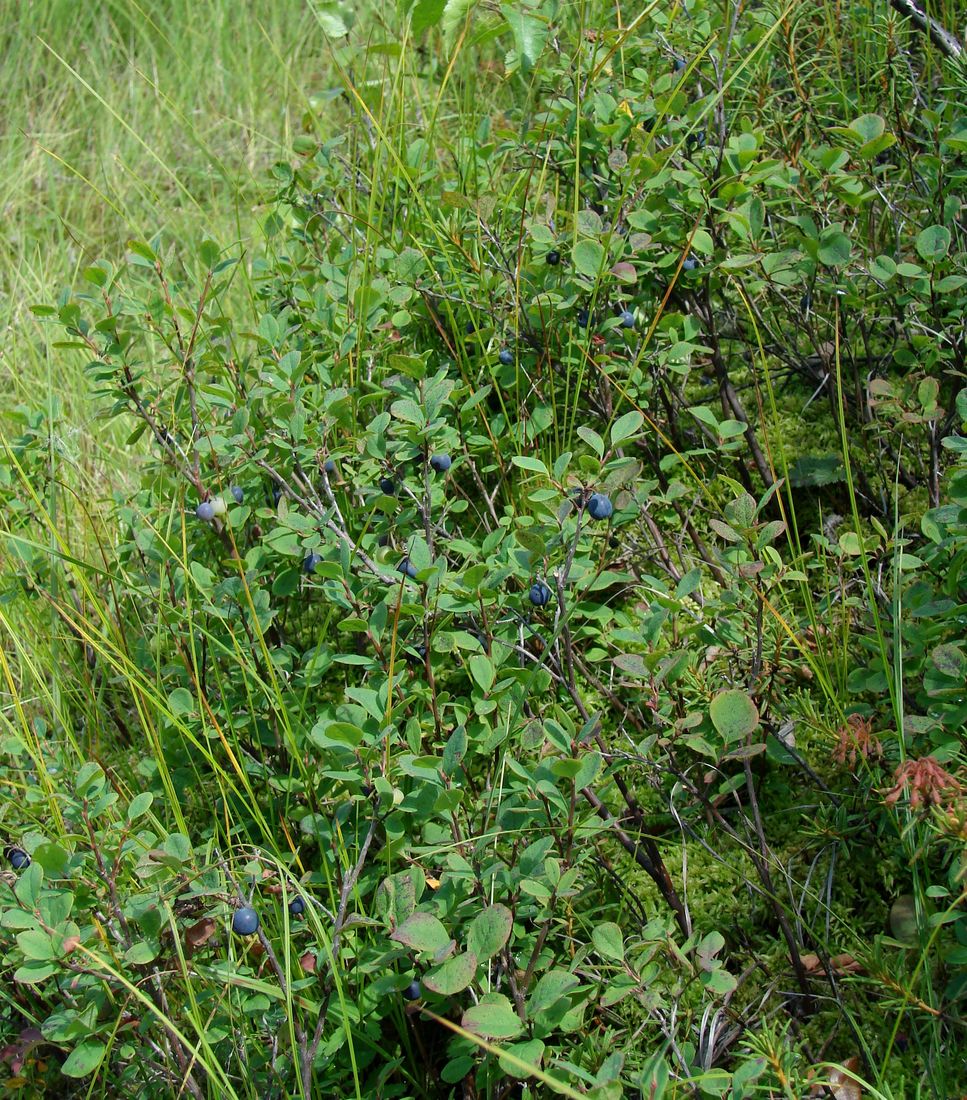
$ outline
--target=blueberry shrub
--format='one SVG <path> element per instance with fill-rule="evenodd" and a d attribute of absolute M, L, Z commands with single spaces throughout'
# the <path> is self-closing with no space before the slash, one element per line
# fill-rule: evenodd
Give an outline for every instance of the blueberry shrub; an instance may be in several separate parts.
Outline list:
<path fill-rule="evenodd" d="M 80 361 L 105 430 L 123 430 L 129 467 L 109 498 L 67 527 L 57 405 L 11 411 L 0 463 L 5 566 L 0 604 L 5 640 L 0 822 L 7 866 L 0 884 L 4 1054 L 13 1087 L 64 1096 L 123 1088 L 145 1096 L 374 1097 L 951 1096 L 962 1089 L 967 957 L 964 758 L 965 292 L 963 71 L 900 14 L 879 12 L 862 39 L 801 3 L 607 7 L 415 2 L 381 14 L 371 34 L 337 4 L 319 9 L 340 86 L 306 108 L 302 130 L 266 181 L 259 244 L 147 235 L 86 266 L 57 302 L 35 306 L 64 363 Z M 66 697 L 15 643 L 14 617 L 72 672 Z M 865 6 L 834 6 L 847 25 Z"/>

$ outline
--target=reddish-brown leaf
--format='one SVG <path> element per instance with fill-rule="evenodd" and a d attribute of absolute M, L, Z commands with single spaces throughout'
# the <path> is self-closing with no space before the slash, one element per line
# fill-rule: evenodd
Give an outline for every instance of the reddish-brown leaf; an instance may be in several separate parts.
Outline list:
<path fill-rule="evenodd" d="M 17 1075 L 33 1049 L 44 1042 L 43 1034 L 37 1028 L 29 1027 L 21 1031 L 16 1042 L 9 1044 L 0 1050 L 0 1058 L 8 1062 L 12 1073 Z M 8 1081 L 6 1087 L 10 1087 Z"/>
<path fill-rule="evenodd" d="M 810 1090 L 810 1095 L 819 1096 L 831 1096 L 838 1100 L 863 1100 L 863 1091 L 859 1082 L 854 1075 L 860 1071 L 859 1057 L 853 1056 L 844 1061 L 840 1066 L 830 1069 L 824 1080 L 813 1085 Z"/>
<path fill-rule="evenodd" d="M 840 975 L 854 973 L 861 971 L 863 966 L 850 955 L 845 953 L 833 956 L 829 960 L 829 964 L 834 973 Z M 805 954 L 800 958 L 808 975 L 813 976 L 824 975 L 826 972 L 817 954 Z"/>
<path fill-rule="evenodd" d="M 192 953 L 208 941 L 217 929 L 216 921 L 212 918 L 204 918 L 185 930 L 184 938 L 186 955 L 190 957 Z"/>

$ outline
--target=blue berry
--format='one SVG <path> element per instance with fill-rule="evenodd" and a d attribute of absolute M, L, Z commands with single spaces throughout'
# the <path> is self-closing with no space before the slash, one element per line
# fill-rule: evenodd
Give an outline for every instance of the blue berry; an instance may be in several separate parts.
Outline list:
<path fill-rule="evenodd" d="M 326 474 L 330 476 L 336 473 L 336 463 L 334 459 L 330 458 L 324 461 L 324 470 Z"/>
<path fill-rule="evenodd" d="M 444 473 L 448 471 L 453 463 L 450 454 L 433 455 L 430 459 L 430 465 L 437 473 Z"/>
<path fill-rule="evenodd" d="M 289 903 L 288 910 L 291 917 L 297 917 L 303 914 L 305 910 L 305 900 L 300 896 L 295 896 Z"/>
<path fill-rule="evenodd" d="M 417 579 L 418 571 L 408 557 L 404 557 L 399 564 L 397 568 L 397 571 L 412 579 Z"/>
<path fill-rule="evenodd" d="M 404 992 L 404 997 L 409 1000 L 414 1001 L 420 999 L 422 995 L 421 986 L 419 982 L 414 979 L 408 986 Z"/>
<path fill-rule="evenodd" d="M 595 493 L 590 496 L 587 506 L 587 510 L 593 519 L 598 520 L 604 520 L 610 518 L 613 513 L 613 506 L 609 497 L 601 493 Z"/>
<path fill-rule="evenodd" d="M 551 266 L 556 266 L 560 263 L 561 257 L 559 251 L 555 250 L 549 250 L 545 258 L 547 264 Z"/>
<path fill-rule="evenodd" d="M 6 854 L 12 867 L 16 870 L 22 870 L 28 868 L 31 864 L 31 859 L 27 852 L 22 849 L 15 847 L 7 848 Z"/>
<path fill-rule="evenodd" d="M 626 309 L 621 312 L 619 319 L 622 326 L 627 329 L 632 329 L 635 324 L 635 320 L 634 313 L 630 310 Z"/>
<path fill-rule="evenodd" d="M 248 907 L 242 907 L 235 911 L 232 920 L 232 930 L 237 934 L 243 936 L 248 936 L 257 932 L 260 923 L 258 915 L 254 908 Z"/>
<path fill-rule="evenodd" d="M 396 491 L 396 487 L 394 481 L 388 477 L 384 477 L 379 480 L 379 487 L 382 492 L 387 495 L 395 495 Z"/>
<path fill-rule="evenodd" d="M 242 487 L 234 484 L 230 489 L 231 495 L 237 504 L 242 504 L 244 500 L 244 491 Z"/>
<path fill-rule="evenodd" d="M 682 262 L 682 269 L 686 271 L 694 271 L 698 266 L 698 262 L 696 259 L 689 257 Z"/>
<path fill-rule="evenodd" d="M 499 353 L 499 362 L 504 366 L 512 365 L 514 361 L 514 356 L 512 352 L 509 348 L 502 348 Z"/>
<path fill-rule="evenodd" d="M 214 519 L 215 513 L 215 508 L 212 502 L 206 501 L 199 504 L 196 509 L 196 517 L 206 522 L 210 522 Z"/>
<path fill-rule="evenodd" d="M 316 568 L 323 560 L 321 554 L 313 551 L 306 555 L 303 561 L 303 572 L 308 575 L 314 574 Z"/>
<path fill-rule="evenodd" d="M 542 581 L 537 581 L 531 587 L 528 594 L 528 598 L 533 605 L 539 607 L 545 606 L 549 603 L 551 596 L 551 592 L 548 586 Z"/>
<path fill-rule="evenodd" d="M 673 71 L 678 72 L 683 71 L 686 67 L 686 61 L 682 58 L 675 58 L 673 65 Z"/>
<path fill-rule="evenodd" d="M 580 327 L 585 328 L 589 327 L 590 323 L 590 313 L 588 309 L 584 308 L 577 311 L 577 322 Z"/>

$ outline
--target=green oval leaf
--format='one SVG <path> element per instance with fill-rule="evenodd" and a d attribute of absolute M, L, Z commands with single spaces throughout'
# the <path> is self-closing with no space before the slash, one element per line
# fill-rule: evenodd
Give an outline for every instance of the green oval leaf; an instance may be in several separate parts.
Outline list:
<path fill-rule="evenodd" d="M 604 444 L 600 435 L 591 428 L 581 425 L 577 430 L 577 435 L 589 445 L 597 454 L 599 458 L 603 457 L 604 451 Z"/>
<path fill-rule="evenodd" d="M 469 667 L 474 680 L 484 692 L 488 692 L 493 685 L 495 677 L 494 668 L 489 658 L 482 654 L 474 654 L 469 659 Z"/>
<path fill-rule="evenodd" d="M 548 476 L 548 471 L 546 465 L 539 459 L 527 456 L 513 456 L 511 460 L 512 464 L 519 468 L 538 473 Z"/>
<path fill-rule="evenodd" d="M 635 409 L 621 416 L 612 426 L 611 433 L 612 444 L 617 445 L 636 434 L 644 422 L 644 416 Z"/>
<path fill-rule="evenodd" d="M 864 114 L 850 123 L 849 130 L 864 143 L 878 138 L 884 133 L 886 125 L 884 119 L 876 114 Z"/>
<path fill-rule="evenodd" d="M 848 263 L 851 253 L 851 244 L 849 239 L 840 229 L 830 228 L 823 231 L 819 240 L 818 259 L 825 265 L 831 267 L 841 267 Z"/>
<path fill-rule="evenodd" d="M 506 1073 L 515 1077 L 525 1077 L 533 1075 L 523 1068 L 523 1064 L 539 1069 L 543 1058 L 545 1047 L 544 1042 L 538 1039 L 532 1039 L 509 1045 L 504 1048 L 499 1060 L 500 1067 Z"/>
<path fill-rule="evenodd" d="M 69 854 L 63 847 L 51 842 L 46 842 L 37 846 L 31 854 L 32 859 L 41 865 L 44 870 L 49 876 L 58 877 L 63 874 L 68 862 Z"/>
<path fill-rule="evenodd" d="M 445 5 L 445 0 L 419 0 L 412 9 L 411 26 L 414 36 L 418 36 L 431 27 L 436 26 L 441 20 Z"/>
<path fill-rule="evenodd" d="M 67 1076 L 77 1078 L 88 1076 L 100 1065 L 106 1048 L 103 1043 L 92 1040 L 86 1040 L 78 1045 L 71 1053 L 61 1067 L 61 1072 Z"/>
<path fill-rule="evenodd" d="M 503 994 L 489 994 L 478 1004 L 470 1008 L 464 1013 L 461 1024 L 464 1029 L 473 1033 L 487 1038 L 498 1039 L 514 1038 L 523 1031 L 523 1025 L 508 999 Z"/>
<path fill-rule="evenodd" d="M 438 966 L 431 969 L 423 978 L 423 984 L 433 992 L 447 996 L 455 994 L 468 987 L 475 978 L 478 961 L 472 950 L 462 954 L 454 956 Z"/>
<path fill-rule="evenodd" d="M 153 796 L 151 792 L 144 791 L 135 796 L 129 805 L 127 815 L 128 821 L 133 821 L 142 816 L 149 810 L 153 800 Z"/>
<path fill-rule="evenodd" d="M 941 260 L 946 256 L 951 244 L 951 235 L 948 229 L 941 225 L 932 225 L 921 231 L 917 237 L 916 246 L 918 254 L 926 262 L 935 263 Z"/>
<path fill-rule="evenodd" d="M 726 690 L 715 696 L 710 707 L 710 716 L 713 724 L 720 735 L 729 743 L 752 733 L 759 726 L 759 715 L 756 705 L 746 693 L 739 690 Z"/>
<path fill-rule="evenodd" d="M 619 654 L 613 658 L 613 663 L 616 668 L 628 675 L 643 678 L 648 676 L 649 670 L 641 654 L 631 653 L 626 654 Z"/>
<path fill-rule="evenodd" d="M 18 946 L 26 959 L 37 961 L 52 961 L 56 956 L 50 937 L 47 933 L 37 929 L 30 929 L 19 934 L 16 938 Z"/>
<path fill-rule="evenodd" d="M 596 278 L 603 264 L 605 256 L 605 250 L 599 242 L 591 240 L 581 240 L 573 247 L 572 258 L 574 266 L 578 272 L 592 278 Z"/>
<path fill-rule="evenodd" d="M 446 947 L 450 940 L 449 934 L 440 920 L 430 913 L 419 911 L 412 914 L 393 932 L 390 938 L 418 951 L 436 952 Z"/>
<path fill-rule="evenodd" d="M 513 926 L 513 917 L 509 909 L 499 903 L 486 908 L 475 917 L 470 926 L 468 934 L 468 948 L 481 960 L 488 959 L 495 955 L 508 942 Z"/>
<path fill-rule="evenodd" d="M 549 29 L 546 20 L 535 17 L 522 5 L 502 4 L 501 10 L 514 37 L 517 67 L 526 73 L 534 67 L 544 48 Z"/>
<path fill-rule="evenodd" d="M 597 951 L 605 958 L 617 961 L 622 961 L 624 957 L 623 935 L 620 928 L 615 922 L 605 922 L 596 926 L 592 933 L 592 941 Z"/>

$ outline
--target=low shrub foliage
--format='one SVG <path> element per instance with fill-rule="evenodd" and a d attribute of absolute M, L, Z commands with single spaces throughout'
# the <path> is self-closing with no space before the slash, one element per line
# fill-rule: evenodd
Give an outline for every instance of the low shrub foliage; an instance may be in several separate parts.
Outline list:
<path fill-rule="evenodd" d="M 320 14 L 342 83 L 328 117 L 314 110 L 266 188 L 264 249 L 151 237 L 85 267 L 76 286 L 34 312 L 58 332 L 58 358 L 80 357 L 100 414 L 128 430 L 125 482 L 70 530 L 51 505 L 64 493 L 50 458 L 62 414 L 52 401 L 10 412 L 0 477 L 4 511 L 7 712 L 0 777 L 9 868 L 0 884 L 6 1060 L 13 1089 L 137 1089 L 139 1095 L 399 1097 L 953 1095 L 966 1084 L 957 1057 L 967 993 L 964 762 L 965 395 L 962 76 L 913 25 L 884 14 L 861 41 L 801 5 L 649 7 L 635 14 L 546 3 L 492 9 L 420 1 L 368 37 L 335 5 Z M 76 680 L 64 700 L 16 640 L 44 631 Z M 862 76 L 875 62 L 885 56 L 890 77 L 861 109 L 828 75 L 841 64 Z"/>

